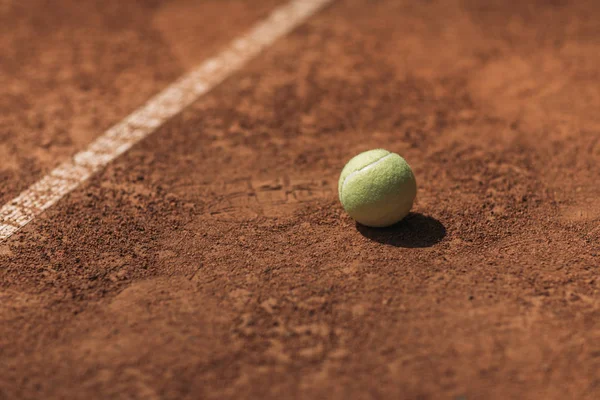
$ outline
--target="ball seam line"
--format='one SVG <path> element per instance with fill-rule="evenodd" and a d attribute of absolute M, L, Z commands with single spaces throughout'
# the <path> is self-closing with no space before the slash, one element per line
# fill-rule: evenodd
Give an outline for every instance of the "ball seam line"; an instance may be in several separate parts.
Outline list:
<path fill-rule="evenodd" d="M 345 185 L 349 178 L 357 175 L 362 172 L 375 166 L 382 162 L 387 158 L 395 154 L 390 152 L 384 156 L 377 160 L 365 166 L 358 170 L 351 172 L 344 180 L 341 186 L 341 190 L 340 197 L 343 198 L 343 193 Z"/>

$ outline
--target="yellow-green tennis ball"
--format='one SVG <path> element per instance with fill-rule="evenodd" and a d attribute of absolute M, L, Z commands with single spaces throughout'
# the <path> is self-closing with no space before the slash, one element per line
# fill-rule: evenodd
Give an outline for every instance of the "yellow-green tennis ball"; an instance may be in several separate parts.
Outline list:
<path fill-rule="evenodd" d="M 341 173 L 338 185 L 339 196 L 342 206 L 351 217 L 362 225 L 373 227 L 383 227 L 392 225 L 400 221 L 409 213 L 415 199 L 417 190 L 416 180 L 411 168 L 405 160 L 397 154 L 381 149 L 375 149 L 358 154 L 347 163 Z"/>

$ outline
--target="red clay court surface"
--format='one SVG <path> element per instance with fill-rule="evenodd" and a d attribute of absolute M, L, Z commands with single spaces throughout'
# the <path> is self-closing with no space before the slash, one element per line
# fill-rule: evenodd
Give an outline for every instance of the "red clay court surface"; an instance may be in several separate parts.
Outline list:
<path fill-rule="evenodd" d="M 599 399 L 600 389 L 600 4 L 594 1 L 408 0 L 337 0 L 316 13 L 225 80 L 0 245 L 0 399 L 560 399 Z M 144 1 L 100 0 L 0 0 L 0 206 L 7 203 L 165 88 L 264 19 L 285 1 L 202 0 Z M 413 215 L 390 229 L 358 227 L 342 210 L 337 197 L 337 179 L 344 164 L 358 152 L 379 146 L 402 154 L 413 167 L 420 187 Z"/>

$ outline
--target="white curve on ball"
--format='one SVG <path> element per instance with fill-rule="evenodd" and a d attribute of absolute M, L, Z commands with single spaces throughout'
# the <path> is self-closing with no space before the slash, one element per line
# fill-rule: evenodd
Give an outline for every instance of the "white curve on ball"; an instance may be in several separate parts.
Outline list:
<path fill-rule="evenodd" d="M 376 166 L 381 163 L 386 159 L 394 155 L 394 153 L 390 153 L 364 167 L 349 174 L 344 180 L 342 184 L 341 190 L 343 194 L 343 192 L 346 184 L 350 178 L 355 176 L 365 171 L 375 167 Z"/>

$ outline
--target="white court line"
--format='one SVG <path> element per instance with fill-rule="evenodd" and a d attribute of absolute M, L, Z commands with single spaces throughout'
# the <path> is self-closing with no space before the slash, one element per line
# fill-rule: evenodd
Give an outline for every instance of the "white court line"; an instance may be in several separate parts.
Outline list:
<path fill-rule="evenodd" d="M 286 34 L 333 0 L 294 0 L 274 10 L 269 17 L 256 25 L 248 32 L 235 40 L 222 52 L 215 57 L 208 60 L 195 69 L 172 84 L 122 121 L 105 132 L 85 149 L 66 161 L 5 205 L 0 210 L 0 241 L 6 240 L 45 210 L 51 207 L 61 199 L 134 145 L 149 135 L 168 120 L 237 71 L 264 49 Z"/>

